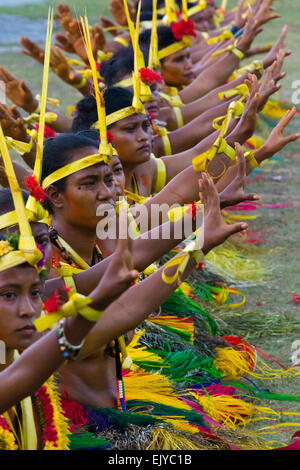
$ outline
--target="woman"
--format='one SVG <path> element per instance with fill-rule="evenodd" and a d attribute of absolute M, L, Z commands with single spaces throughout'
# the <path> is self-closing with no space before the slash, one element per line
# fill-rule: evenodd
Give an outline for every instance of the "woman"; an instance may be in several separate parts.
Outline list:
<path fill-rule="evenodd" d="M 117 120 L 109 125 L 117 152 L 122 163 L 126 179 L 126 191 L 146 197 L 158 192 L 179 173 L 191 165 L 193 158 L 202 153 L 212 146 L 219 133 L 214 133 L 208 138 L 184 153 L 158 159 L 150 158 L 152 147 L 152 130 L 148 115 L 137 112 Z M 252 135 L 256 121 L 256 113 L 259 102 L 259 97 L 257 93 L 257 84 L 254 81 L 250 82 L 251 94 L 243 113 L 242 117 L 237 125 L 235 119 L 231 125 L 230 130 L 234 129 L 226 139 L 230 146 L 237 140 L 243 142 Z M 113 86 L 104 93 L 106 108 L 107 119 L 115 113 L 124 111 L 131 106 L 133 96 L 129 90 Z M 89 96 L 79 103 L 77 114 L 73 124 L 73 131 L 87 129 L 97 122 L 97 111 L 93 97 Z M 220 174 L 219 167 L 223 171 L 225 167 L 213 161 L 208 166 L 210 174 L 216 176 Z M 197 198 L 197 190 L 195 186 L 195 192 L 190 193 L 187 203 Z M 224 163 L 228 165 L 229 159 L 224 155 Z M 218 157 L 218 161 L 223 160 L 221 153 Z M 160 173 L 162 177 L 160 182 Z"/>

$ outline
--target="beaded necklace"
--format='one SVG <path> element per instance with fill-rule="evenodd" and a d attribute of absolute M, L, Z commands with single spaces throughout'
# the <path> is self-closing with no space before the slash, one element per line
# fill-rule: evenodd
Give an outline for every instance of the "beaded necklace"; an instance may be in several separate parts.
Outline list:
<path fill-rule="evenodd" d="M 71 246 L 66 243 L 59 235 L 55 229 L 51 226 L 49 229 L 49 233 L 51 242 L 59 249 L 62 257 L 68 264 L 74 266 L 78 266 L 83 269 L 87 269 L 101 261 L 103 257 L 98 246 L 96 244 L 94 249 L 93 258 L 91 266 L 90 266 L 73 250 Z M 126 407 L 124 390 L 124 386 L 122 374 L 122 367 L 120 359 L 120 355 L 118 339 L 115 339 L 115 347 L 116 351 L 115 360 L 116 366 L 117 388 L 117 405 L 120 410 L 126 411 Z M 72 287 L 75 288 L 74 284 Z"/>

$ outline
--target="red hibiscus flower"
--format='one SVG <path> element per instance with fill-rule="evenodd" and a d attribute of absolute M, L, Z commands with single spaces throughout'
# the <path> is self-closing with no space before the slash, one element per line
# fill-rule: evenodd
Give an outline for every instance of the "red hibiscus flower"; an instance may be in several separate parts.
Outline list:
<path fill-rule="evenodd" d="M 191 20 L 183 20 L 183 18 L 180 22 L 174 23 L 172 24 L 171 29 L 175 39 L 182 40 L 182 37 L 185 35 L 196 37 L 196 33 L 194 29 L 194 22 Z"/>

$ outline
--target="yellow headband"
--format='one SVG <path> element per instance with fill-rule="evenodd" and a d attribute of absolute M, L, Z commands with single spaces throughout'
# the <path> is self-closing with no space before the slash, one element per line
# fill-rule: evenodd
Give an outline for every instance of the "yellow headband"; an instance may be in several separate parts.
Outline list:
<path fill-rule="evenodd" d="M 132 77 L 128 77 L 128 78 L 122 80 L 114 84 L 114 86 L 127 88 L 128 87 L 132 86 L 133 84 L 133 79 Z"/>
<path fill-rule="evenodd" d="M 81 21 L 84 38 L 84 42 L 89 61 L 93 79 L 98 116 L 97 127 L 100 133 L 99 153 L 91 155 L 70 163 L 55 171 L 46 177 L 42 183 L 43 190 L 45 189 L 55 182 L 60 180 L 77 172 L 84 169 L 102 162 L 108 164 L 112 158 L 113 152 L 112 144 L 108 143 L 105 107 L 103 96 L 99 89 L 98 82 L 98 76 L 96 63 L 93 54 L 92 50 L 89 25 L 87 17 L 81 19 Z"/>
<path fill-rule="evenodd" d="M 160 64 L 158 56 L 158 44 L 157 23 L 157 0 L 153 0 L 153 13 L 152 18 L 151 37 L 149 49 L 148 68 L 152 69 L 159 68 Z"/>
<path fill-rule="evenodd" d="M 41 180 L 42 169 L 43 153 L 44 135 L 46 115 L 47 96 L 48 86 L 48 81 L 50 64 L 51 46 L 53 26 L 53 9 L 49 7 L 46 39 L 44 60 L 42 94 L 39 98 L 39 103 L 40 101 L 39 110 L 40 114 L 38 134 L 36 146 L 36 155 L 34 167 L 33 171 L 33 175 L 36 179 L 37 183 L 39 184 Z M 30 196 L 25 207 L 33 213 L 36 213 L 37 202 L 33 196 Z"/>
<path fill-rule="evenodd" d="M 27 217 L 28 222 L 36 222 L 43 223 L 47 225 L 49 225 L 50 224 L 48 212 L 42 208 L 40 204 L 37 204 L 38 212 L 34 213 L 28 209 L 25 208 L 25 212 Z M 0 216 L 0 230 L 13 226 L 18 224 L 18 219 L 16 210 L 9 212 Z"/>
<path fill-rule="evenodd" d="M 4 167 L 9 184 L 15 208 L 16 217 L 16 221 L 19 226 L 19 230 L 20 234 L 18 250 L 13 250 L 12 251 L 8 241 L 6 244 L 9 251 L 5 250 L 0 257 L 0 271 L 14 267 L 23 263 L 28 263 L 35 266 L 42 257 L 42 253 L 37 247 L 26 215 L 22 192 L 21 192 L 14 170 L 9 154 L 2 128 L 0 124 L 0 148 L 3 160 Z"/>
<path fill-rule="evenodd" d="M 111 158 L 108 156 L 97 154 L 91 155 L 70 163 L 59 169 L 55 171 L 44 179 L 41 186 L 45 189 L 55 182 L 60 180 L 77 172 L 88 167 L 95 165 L 102 162 L 108 164 Z"/>
<path fill-rule="evenodd" d="M 205 0 L 200 0 L 197 2 L 199 3 L 194 6 L 188 9 L 188 17 L 190 17 L 207 8 L 207 1 Z"/>
<path fill-rule="evenodd" d="M 147 114 L 145 109 L 141 102 L 141 106 L 142 105 L 140 109 L 135 108 L 137 107 L 131 106 L 127 107 L 114 112 L 107 116 L 106 120 L 107 126 L 108 126 L 118 121 L 130 116 L 134 114 Z"/>
<path fill-rule="evenodd" d="M 189 47 L 192 45 L 192 41 L 189 36 L 185 35 L 184 35 L 181 41 L 174 42 L 174 43 L 162 49 L 158 52 L 158 57 L 160 60 L 178 51 L 187 47 Z"/>

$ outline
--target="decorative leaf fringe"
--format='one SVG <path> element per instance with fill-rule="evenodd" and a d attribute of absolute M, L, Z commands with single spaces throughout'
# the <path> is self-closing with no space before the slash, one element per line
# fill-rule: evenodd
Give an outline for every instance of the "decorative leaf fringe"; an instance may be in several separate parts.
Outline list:
<path fill-rule="evenodd" d="M 170 312 L 175 313 L 180 316 L 186 316 L 186 314 L 194 316 L 198 315 L 205 319 L 207 327 L 211 335 L 218 335 L 218 327 L 216 321 L 202 308 L 195 302 L 184 294 L 182 290 L 179 288 L 162 304 L 161 309 L 162 313 Z"/>
<path fill-rule="evenodd" d="M 184 317 L 180 318 L 173 315 L 165 315 L 167 316 L 160 315 L 148 317 L 147 321 L 160 325 L 161 327 L 173 332 L 180 336 L 182 339 L 192 344 L 194 343 L 195 329 L 193 319 L 189 317 Z"/>
<path fill-rule="evenodd" d="M 70 441 L 70 450 L 78 450 L 82 449 L 87 450 L 105 450 L 110 449 L 110 444 L 105 437 L 100 438 L 89 432 L 76 432 L 69 437 Z"/>

